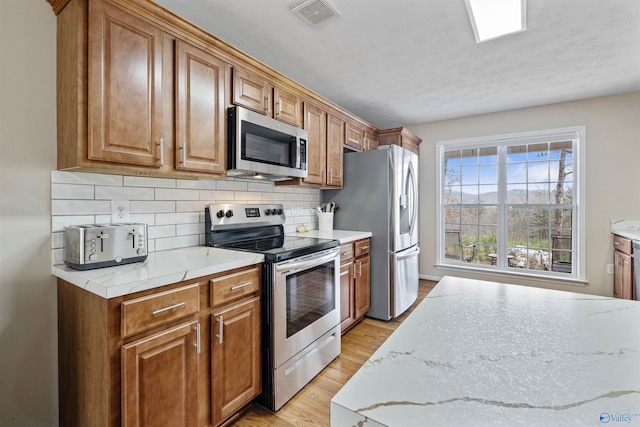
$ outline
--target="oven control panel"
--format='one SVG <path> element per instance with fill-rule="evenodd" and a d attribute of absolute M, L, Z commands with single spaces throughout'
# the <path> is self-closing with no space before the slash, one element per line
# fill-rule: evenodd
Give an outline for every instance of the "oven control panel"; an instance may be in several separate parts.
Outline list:
<path fill-rule="evenodd" d="M 236 204 L 212 204 L 206 206 L 205 213 L 208 224 L 210 221 L 210 231 L 212 231 L 217 227 L 222 227 L 226 228 L 237 227 L 271 225 L 283 225 L 285 222 L 285 212 L 282 204 L 252 204 L 248 205 Z"/>

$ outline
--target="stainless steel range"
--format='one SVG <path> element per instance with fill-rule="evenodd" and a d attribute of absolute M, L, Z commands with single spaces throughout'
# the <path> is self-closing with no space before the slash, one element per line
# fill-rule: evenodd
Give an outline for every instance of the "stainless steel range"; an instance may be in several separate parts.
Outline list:
<path fill-rule="evenodd" d="M 262 405 L 272 410 L 278 410 L 323 369 L 340 354 L 339 297 L 339 242 L 335 240 L 285 236 L 284 229 L 285 216 L 283 206 L 279 204 L 241 205 L 235 204 L 207 205 L 205 212 L 205 237 L 207 246 L 261 253 L 265 256 L 262 271 L 263 367 L 263 391 L 258 400 Z"/>

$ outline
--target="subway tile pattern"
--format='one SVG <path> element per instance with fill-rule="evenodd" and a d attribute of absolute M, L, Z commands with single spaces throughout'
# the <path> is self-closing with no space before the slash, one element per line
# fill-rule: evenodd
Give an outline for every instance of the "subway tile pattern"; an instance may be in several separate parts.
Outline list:
<path fill-rule="evenodd" d="M 319 227 L 314 208 L 320 204 L 320 190 L 275 185 L 270 182 L 254 182 L 230 178 L 223 180 L 189 180 L 124 176 L 117 175 L 53 170 L 51 175 L 52 247 L 52 265 L 63 264 L 64 227 L 69 225 L 107 223 L 113 222 L 111 216 L 111 200 L 129 200 L 129 222 L 148 223 L 149 252 L 154 252 L 200 245 L 204 245 L 204 209 L 207 204 L 218 203 L 282 203 L 286 214 L 285 232 L 293 234 L 298 224 L 305 224 L 314 230 Z"/>

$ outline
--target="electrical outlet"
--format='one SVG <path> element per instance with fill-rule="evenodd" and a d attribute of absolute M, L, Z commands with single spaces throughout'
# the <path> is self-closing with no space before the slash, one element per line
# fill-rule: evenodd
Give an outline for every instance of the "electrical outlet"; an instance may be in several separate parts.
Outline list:
<path fill-rule="evenodd" d="M 129 200 L 111 200 L 111 218 L 112 216 L 111 222 L 115 223 L 129 222 L 129 212 L 130 214 L 129 205 Z"/>
<path fill-rule="evenodd" d="M 607 274 L 612 275 L 614 274 L 614 268 L 613 264 L 607 264 Z"/>

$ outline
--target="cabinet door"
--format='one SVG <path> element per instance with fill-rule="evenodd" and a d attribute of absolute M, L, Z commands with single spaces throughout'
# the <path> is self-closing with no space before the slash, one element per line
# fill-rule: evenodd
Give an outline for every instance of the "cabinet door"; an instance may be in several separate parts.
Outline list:
<path fill-rule="evenodd" d="M 212 363 L 212 403 L 213 425 L 217 425 L 236 412 L 260 393 L 261 389 L 261 365 L 260 342 L 261 338 L 260 307 L 260 298 L 256 297 L 235 306 L 213 313 L 211 319 Z"/>
<path fill-rule="evenodd" d="M 233 103 L 272 117 L 271 96 L 273 87 L 261 78 L 243 69 L 236 67 L 233 71 Z"/>
<path fill-rule="evenodd" d="M 307 152 L 307 169 L 308 175 L 304 182 L 314 184 L 324 184 L 325 180 L 327 153 L 326 155 L 327 145 L 327 136 L 326 132 L 327 116 L 326 112 L 309 103 L 304 103 L 304 129 L 308 131 Z"/>
<path fill-rule="evenodd" d="M 363 146 L 364 138 L 364 134 L 363 130 L 349 123 L 346 123 L 345 138 L 345 145 L 347 145 L 357 149 L 363 149 L 364 145 Z"/>
<path fill-rule="evenodd" d="M 343 183 L 343 149 L 345 134 L 345 121 L 328 113 L 327 118 L 327 170 L 326 185 L 341 187 Z"/>
<path fill-rule="evenodd" d="M 358 258 L 355 264 L 356 268 L 355 275 L 355 317 L 358 318 L 363 317 L 370 308 L 370 255 L 362 258 Z"/>
<path fill-rule="evenodd" d="M 346 264 L 341 265 L 340 270 L 340 323 L 342 332 L 345 332 L 355 319 L 354 304 L 354 281 L 353 268 L 354 264 L 350 262 Z"/>
<path fill-rule="evenodd" d="M 88 159 L 157 167 L 162 166 L 162 126 L 163 32 L 146 21 L 132 16 L 118 8 L 100 0 L 89 1 L 88 61 Z"/>
<path fill-rule="evenodd" d="M 377 149 L 379 145 L 379 141 L 378 136 L 373 133 L 366 131 L 365 134 L 365 149 L 368 150 L 375 150 Z"/>
<path fill-rule="evenodd" d="M 615 258 L 614 269 L 614 296 L 618 298 L 627 299 L 633 299 L 633 283 L 632 260 L 631 256 L 622 252 L 616 250 L 614 253 Z"/>
<path fill-rule="evenodd" d="M 198 406 L 198 388 L 197 384 L 198 374 L 198 324 L 196 320 L 156 334 L 124 346 L 121 351 L 122 363 L 122 425 L 127 427 L 176 426 L 197 426 Z"/>
<path fill-rule="evenodd" d="M 274 118 L 293 125 L 297 127 L 301 127 L 301 103 L 299 98 L 293 94 L 277 87 L 274 87 Z"/>
<path fill-rule="evenodd" d="M 199 171 L 223 174 L 226 166 L 225 99 L 226 63 L 215 57 L 178 39 L 176 46 L 176 158 L 175 169 Z"/>

